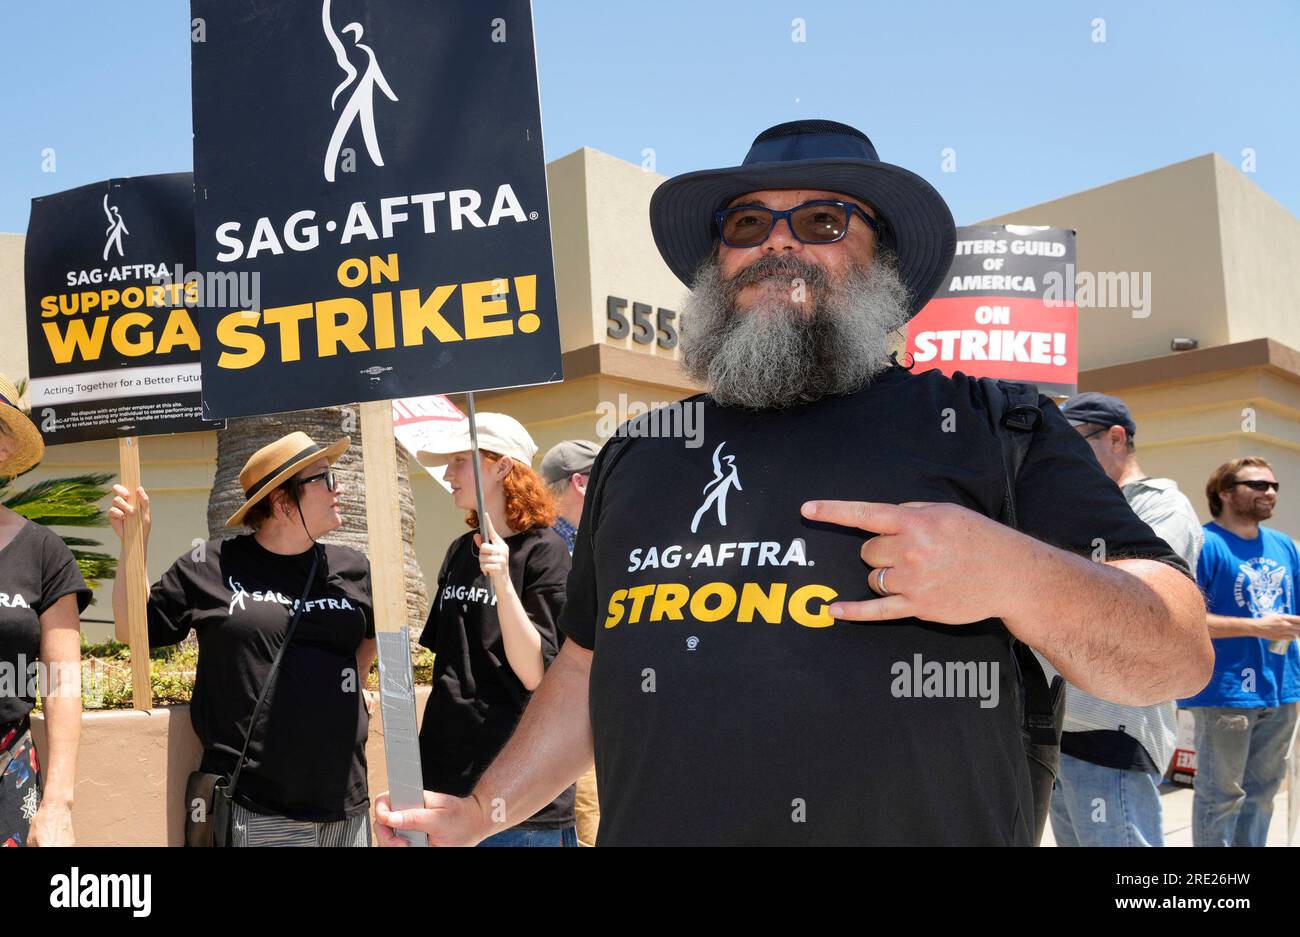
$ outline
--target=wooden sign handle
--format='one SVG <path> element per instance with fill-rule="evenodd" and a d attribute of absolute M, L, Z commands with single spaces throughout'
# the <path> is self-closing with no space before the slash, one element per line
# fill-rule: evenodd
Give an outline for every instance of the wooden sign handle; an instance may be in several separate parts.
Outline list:
<path fill-rule="evenodd" d="M 360 403 L 366 509 L 373 604 L 380 678 L 380 701 L 391 808 L 398 810 L 422 808 L 424 803 L 405 588 L 405 564 L 397 473 L 397 459 L 391 400 Z M 413 846 L 428 846 L 427 835 L 416 831 L 398 831 Z"/>
<path fill-rule="evenodd" d="M 406 626 L 405 563 L 401 526 L 400 501 L 397 480 L 397 465 L 391 400 L 360 403 L 363 446 L 363 466 L 373 605 L 376 630 L 396 631 Z"/>
<path fill-rule="evenodd" d="M 128 628 L 132 670 L 133 705 L 136 710 L 148 710 L 152 708 L 152 695 L 147 620 L 148 583 L 141 514 L 137 511 L 124 519 L 123 552 L 126 568 L 118 571 L 126 587 Z M 138 436 L 119 438 L 119 468 L 121 483 L 129 492 L 129 498 L 133 500 L 141 481 Z"/>

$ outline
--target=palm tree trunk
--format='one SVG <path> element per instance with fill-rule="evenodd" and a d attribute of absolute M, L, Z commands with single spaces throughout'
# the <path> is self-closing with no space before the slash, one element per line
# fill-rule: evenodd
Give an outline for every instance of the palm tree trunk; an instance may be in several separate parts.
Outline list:
<path fill-rule="evenodd" d="M 346 545 L 368 555 L 366 506 L 358 407 L 344 406 L 228 420 L 226 429 L 217 432 L 217 467 L 208 507 L 209 536 L 225 538 L 247 532 L 248 528 L 225 528 L 224 521 L 243 503 L 244 495 L 237 476 L 249 457 L 259 449 L 291 431 L 303 431 L 324 446 L 344 435 L 351 435 L 354 441 L 333 468 L 345 492 L 340 503 L 343 525 L 323 538 L 322 542 Z M 411 489 L 407 456 L 398 445 L 398 479 L 408 615 L 407 622 L 413 638 L 418 635 L 428 614 L 428 601 L 426 585 L 414 552 L 415 508 Z"/>

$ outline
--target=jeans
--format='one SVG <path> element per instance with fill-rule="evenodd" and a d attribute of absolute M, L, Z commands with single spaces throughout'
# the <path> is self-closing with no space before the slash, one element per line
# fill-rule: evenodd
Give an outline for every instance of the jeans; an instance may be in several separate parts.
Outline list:
<path fill-rule="evenodd" d="M 482 847 L 574 847 L 578 845 L 576 827 L 571 825 L 563 828 L 533 829 L 510 828 L 492 835 L 478 844 Z"/>
<path fill-rule="evenodd" d="M 1297 704 L 1291 703 L 1274 708 L 1193 707 L 1197 767 L 1194 784 L 1193 839 L 1195 846 L 1265 846 L 1274 799 L 1285 773 L 1285 762 L 1297 721 Z"/>
<path fill-rule="evenodd" d="M 1100 846 L 1123 847 L 1163 846 L 1163 814 L 1158 791 L 1160 775 L 1139 770 L 1129 770 L 1104 767 L 1062 753 L 1060 768 L 1050 802 L 1050 819 L 1057 846 Z"/>

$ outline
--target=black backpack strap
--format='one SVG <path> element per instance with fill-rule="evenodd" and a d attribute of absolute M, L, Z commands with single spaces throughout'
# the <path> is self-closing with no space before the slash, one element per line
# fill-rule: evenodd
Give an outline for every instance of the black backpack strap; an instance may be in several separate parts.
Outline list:
<path fill-rule="evenodd" d="M 1037 405 L 1038 395 L 1036 386 L 1032 384 L 996 380 L 991 378 L 981 378 L 980 383 L 983 388 L 991 422 L 1001 444 L 1004 467 L 1004 497 L 1000 519 L 1006 525 L 1018 529 L 1015 495 L 1015 484 L 1027 456 L 1033 433 L 1041 423 L 1042 414 Z"/>
<path fill-rule="evenodd" d="M 1012 649 L 1024 698 L 1024 707 L 1022 728 L 1034 791 L 1035 809 L 1035 845 L 1039 841 L 1046 823 L 1052 783 L 1059 768 L 1060 743 L 1064 714 L 1064 680 L 1058 675 L 1049 683 L 1038 657 L 1029 646 L 1013 637 Z M 1003 502 L 999 520 L 1010 527 L 1019 528 L 1015 496 L 1017 479 L 1027 457 L 1033 434 L 1043 420 L 1036 385 L 982 378 L 981 383 L 993 429 L 1000 441 L 1004 480 Z"/>

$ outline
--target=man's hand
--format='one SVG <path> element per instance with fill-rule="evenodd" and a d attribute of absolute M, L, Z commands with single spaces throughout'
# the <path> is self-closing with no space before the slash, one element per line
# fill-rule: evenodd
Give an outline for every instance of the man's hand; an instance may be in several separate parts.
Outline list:
<path fill-rule="evenodd" d="M 375 802 L 375 830 L 379 847 L 405 847 L 410 845 L 395 830 L 416 830 L 428 834 L 430 846 L 474 846 L 490 833 L 490 825 L 477 799 L 473 797 L 461 798 L 424 790 L 425 808 L 400 811 L 392 811 L 388 791 L 379 795 Z"/>
<path fill-rule="evenodd" d="M 1252 623 L 1260 638 L 1267 640 L 1279 640 L 1300 637 L 1300 616 L 1281 614 L 1274 614 L 1255 619 Z"/>
<path fill-rule="evenodd" d="M 867 585 L 879 594 L 883 569 L 885 597 L 866 601 L 832 603 L 829 612 L 834 618 L 853 621 L 877 621 L 912 617 L 943 624 L 965 624 L 1006 615 L 1006 590 L 991 587 L 1004 581 L 1018 550 L 1023 551 L 1028 538 L 1010 528 L 962 506 L 946 503 L 912 502 L 900 504 L 842 501 L 807 501 L 800 513 L 811 520 L 856 528 L 878 534 L 862 546 L 860 556 L 870 568 Z"/>

